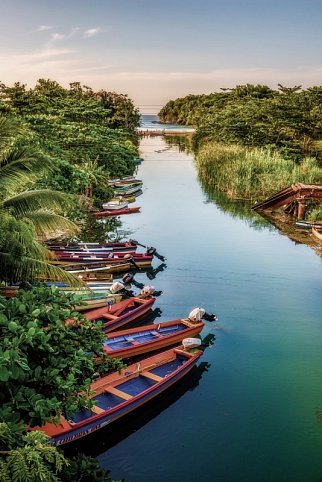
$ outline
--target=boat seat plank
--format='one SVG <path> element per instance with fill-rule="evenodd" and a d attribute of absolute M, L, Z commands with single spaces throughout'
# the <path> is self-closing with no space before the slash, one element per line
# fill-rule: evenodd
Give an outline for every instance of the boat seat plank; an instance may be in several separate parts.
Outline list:
<path fill-rule="evenodd" d="M 148 371 L 143 371 L 139 374 L 157 382 L 159 382 L 163 380 L 163 377 L 161 377 L 152 373 Z"/>
<path fill-rule="evenodd" d="M 97 406 L 92 406 L 90 410 L 96 414 L 100 414 L 104 412 L 104 411 L 106 411 L 101 408 Z"/>
<path fill-rule="evenodd" d="M 107 314 L 103 314 L 102 317 L 108 319 L 113 320 L 118 318 L 120 317 L 111 314 L 105 313 Z"/>
<path fill-rule="evenodd" d="M 133 396 L 126 393 L 114 387 L 105 387 L 104 390 L 105 391 L 108 393 L 110 393 L 124 399 L 125 400 L 129 400 L 134 397 Z"/>

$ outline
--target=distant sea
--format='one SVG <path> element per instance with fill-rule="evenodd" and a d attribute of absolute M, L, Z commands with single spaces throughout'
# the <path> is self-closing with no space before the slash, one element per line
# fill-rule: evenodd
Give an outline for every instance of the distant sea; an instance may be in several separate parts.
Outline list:
<path fill-rule="evenodd" d="M 140 129 L 145 130 L 169 130 L 169 131 L 173 130 L 177 131 L 179 130 L 183 132 L 186 131 L 186 132 L 190 132 L 194 130 L 195 129 L 193 129 L 175 124 L 162 124 L 157 114 L 142 114 L 141 116 L 140 125 Z"/>

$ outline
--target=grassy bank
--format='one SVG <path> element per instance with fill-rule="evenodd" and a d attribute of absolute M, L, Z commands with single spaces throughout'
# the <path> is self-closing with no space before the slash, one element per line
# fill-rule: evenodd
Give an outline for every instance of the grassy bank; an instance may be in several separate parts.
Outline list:
<path fill-rule="evenodd" d="M 322 183 L 322 170 L 315 158 L 305 157 L 299 165 L 293 160 L 283 158 L 278 152 L 263 148 L 247 148 L 236 145 L 223 145 L 211 141 L 199 149 L 196 158 L 200 178 L 204 183 L 226 193 L 231 199 L 248 199 L 254 201 L 258 201 L 273 194 L 295 182 L 301 182 L 309 184 Z"/>

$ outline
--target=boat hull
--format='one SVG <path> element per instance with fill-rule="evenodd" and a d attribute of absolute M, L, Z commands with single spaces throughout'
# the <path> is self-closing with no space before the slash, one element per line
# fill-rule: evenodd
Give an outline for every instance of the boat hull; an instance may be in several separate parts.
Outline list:
<path fill-rule="evenodd" d="M 122 299 L 122 295 L 109 295 L 109 296 L 85 300 L 81 300 L 84 304 L 80 305 L 76 305 L 75 308 L 76 311 L 81 312 L 95 309 L 99 308 L 106 307 L 106 305 L 120 302 Z"/>
<path fill-rule="evenodd" d="M 184 338 L 192 338 L 201 332 L 204 326 L 204 322 L 196 323 L 192 323 L 188 320 L 180 319 L 167 322 L 149 325 L 144 327 L 135 328 L 114 332 L 110 332 L 106 341 L 103 346 L 105 353 L 111 357 L 129 358 L 135 356 L 150 352 L 177 344 L 181 343 Z"/>
<path fill-rule="evenodd" d="M 97 310 L 88 311 L 85 316 L 88 320 L 95 321 L 99 321 L 103 323 L 103 330 L 107 333 L 114 330 L 143 316 L 150 310 L 155 301 L 154 297 L 150 296 L 147 298 L 133 297 Z"/>
<path fill-rule="evenodd" d="M 140 207 L 135 207 L 131 208 L 117 209 L 111 210 L 107 210 L 93 213 L 94 218 L 107 217 L 116 216 L 128 214 L 139 213 L 140 211 Z"/>
<path fill-rule="evenodd" d="M 93 383 L 91 387 L 98 399 L 101 394 L 110 393 L 118 393 L 118 388 L 129 382 L 136 381 L 140 377 L 150 379 L 151 383 L 150 386 L 134 396 L 129 395 L 125 398 L 120 399 L 120 403 L 99 413 L 95 411 L 91 413 L 90 418 L 77 423 L 73 423 L 62 418 L 59 425 L 51 424 L 47 424 L 42 427 L 35 427 L 35 430 L 40 429 L 50 437 L 49 443 L 53 445 L 61 445 L 72 442 L 100 429 L 111 423 L 146 403 L 163 392 L 185 376 L 193 367 L 202 354 L 202 352 L 189 353 L 179 349 L 172 349 L 141 361 L 140 364 L 130 365 L 120 373 L 114 373 Z M 174 364 L 180 360 L 179 366 L 174 365 L 174 369 L 163 377 L 153 374 L 152 370 L 165 367 L 167 363 Z"/>

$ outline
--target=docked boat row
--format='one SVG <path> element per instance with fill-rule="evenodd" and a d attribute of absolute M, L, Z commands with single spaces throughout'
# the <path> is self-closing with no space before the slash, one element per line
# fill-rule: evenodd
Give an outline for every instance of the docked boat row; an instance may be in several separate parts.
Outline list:
<path fill-rule="evenodd" d="M 158 253 L 155 248 L 149 248 L 133 240 L 123 243 L 106 243 L 102 244 L 73 242 L 67 243 L 48 243 L 56 262 L 71 273 L 81 277 L 86 287 L 95 293 L 95 298 L 86 298 L 86 293 L 79 296 L 79 309 L 85 305 L 84 314 L 85 319 L 93 323 L 96 329 L 102 329 L 106 336 L 103 346 L 104 353 L 112 358 L 118 357 L 127 360 L 133 357 L 144 357 L 119 372 L 115 372 L 102 377 L 91 385 L 90 390 L 91 395 L 87 406 L 75 413 L 63 413 L 58 423 L 48 423 L 41 427 L 35 427 L 48 435 L 52 445 L 62 445 L 81 438 L 102 428 L 159 395 L 186 375 L 196 363 L 202 354 L 202 342 L 199 336 L 207 321 L 217 321 L 216 315 L 208 315 L 203 308 L 194 308 L 187 317 L 168 321 L 144 324 L 145 318 L 150 312 L 156 301 L 156 296 L 162 293 L 151 286 L 144 286 L 134 280 L 134 274 L 128 273 L 120 280 L 113 279 L 111 269 L 130 262 L 135 269 L 150 266 L 154 257 L 164 261 L 164 257 Z M 135 182 L 129 178 L 121 185 L 119 180 L 113 180 L 113 186 L 121 190 Z M 83 321 L 70 319 L 65 323 L 72 324 L 74 330 Z M 133 295 L 129 288 L 132 284 L 142 290 L 138 293 Z M 142 246 L 147 250 L 143 253 L 137 253 L 138 246 Z M 68 286 L 62 285 L 57 288 L 67 291 Z M 135 187 L 141 187 L 140 180 Z M 104 293 L 104 287 L 109 290 Z M 99 294 L 102 289 L 102 298 Z M 163 350 L 157 354 L 152 353 Z"/>
<path fill-rule="evenodd" d="M 110 331 L 116 327 L 134 320 L 146 313 L 155 301 L 152 296 L 145 299 L 135 298 L 97 310 L 92 310 L 85 315 L 88 320 L 101 323 L 104 330 L 108 335 L 103 345 L 105 353 L 112 357 L 123 357 L 127 358 L 151 352 L 174 345 L 178 346 L 149 357 L 129 366 L 120 372 L 113 373 L 103 377 L 91 385 L 91 402 L 88 407 L 81 410 L 76 413 L 62 415 L 58 424 L 48 423 L 35 429 L 41 430 L 50 437 L 50 443 L 54 445 L 62 445 L 83 437 L 101 428 L 128 413 L 162 392 L 179 380 L 190 371 L 202 354 L 200 339 L 194 337 L 199 334 L 204 326 L 202 318 L 205 312 L 199 308 L 192 311 L 187 319 L 181 319 L 119 331 Z"/>
<path fill-rule="evenodd" d="M 141 194 L 142 194 L 142 180 L 135 179 L 134 177 L 125 177 L 127 178 L 110 180 L 108 184 L 109 186 L 114 188 L 114 197 L 110 202 L 103 203 L 101 211 L 94 212 L 93 215 L 96 218 L 101 218 L 114 216 L 118 216 L 127 214 L 140 213 L 140 207 L 128 207 L 128 203 L 133 200 L 133 195 L 135 198 Z"/>

